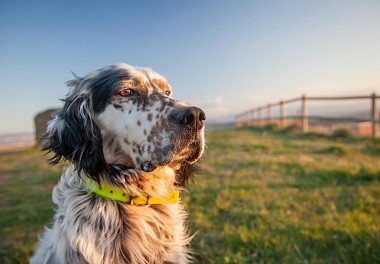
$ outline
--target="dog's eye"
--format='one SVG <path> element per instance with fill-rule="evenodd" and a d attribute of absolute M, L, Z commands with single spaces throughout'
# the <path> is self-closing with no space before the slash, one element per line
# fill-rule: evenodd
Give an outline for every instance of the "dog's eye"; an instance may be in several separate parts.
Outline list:
<path fill-rule="evenodd" d="M 134 94 L 135 92 L 131 89 L 122 89 L 120 90 L 116 93 L 120 96 L 124 97 L 128 97 Z"/>
<path fill-rule="evenodd" d="M 165 91 L 165 94 L 168 96 L 170 96 L 171 92 L 169 91 Z"/>

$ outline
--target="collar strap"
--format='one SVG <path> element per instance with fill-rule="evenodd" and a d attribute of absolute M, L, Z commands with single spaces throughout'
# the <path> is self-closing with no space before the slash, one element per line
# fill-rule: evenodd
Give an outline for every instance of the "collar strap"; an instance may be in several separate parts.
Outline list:
<path fill-rule="evenodd" d="M 112 200 L 126 203 L 132 205 L 144 205 L 167 204 L 174 204 L 178 202 L 180 193 L 179 190 L 174 190 L 168 194 L 166 198 L 159 198 L 147 196 L 145 197 L 137 197 L 127 193 L 124 189 L 113 186 L 105 183 L 100 184 L 88 178 L 86 180 L 86 186 L 89 191 L 94 193 L 99 196 Z"/>

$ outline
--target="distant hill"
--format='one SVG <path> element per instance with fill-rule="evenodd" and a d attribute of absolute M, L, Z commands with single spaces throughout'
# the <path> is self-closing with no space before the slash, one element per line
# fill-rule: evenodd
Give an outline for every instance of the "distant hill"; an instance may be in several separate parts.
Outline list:
<path fill-rule="evenodd" d="M 34 134 L 32 133 L 19 133 L 15 134 L 12 134 L 0 135 L 0 151 L 18 149 L 34 146 L 35 145 L 35 141 Z"/>

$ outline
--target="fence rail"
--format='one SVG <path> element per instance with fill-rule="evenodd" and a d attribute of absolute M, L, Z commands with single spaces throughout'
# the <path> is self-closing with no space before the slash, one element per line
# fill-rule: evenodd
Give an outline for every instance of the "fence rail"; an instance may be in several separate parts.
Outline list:
<path fill-rule="evenodd" d="M 249 125 L 257 125 L 261 126 L 274 121 L 280 121 L 280 127 L 284 129 L 287 125 L 287 121 L 296 119 L 301 121 L 302 132 L 307 133 L 309 130 L 309 120 L 317 120 L 341 122 L 370 122 L 372 126 L 371 131 L 372 136 L 375 137 L 379 136 L 379 123 L 380 125 L 378 102 L 379 96 L 374 93 L 370 95 L 356 96 L 337 96 L 333 97 L 321 96 L 312 96 L 308 97 L 304 95 L 300 97 L 283 100 L 254 108 L 239 114 L 235 118 L 235 123 L 237 127 Z M 308 101 L 318 101 L 358 100 L 362 100 L 364 99 L 369 99 L 370 107 L 370 118 L 340 117 L 332 117 L 314 116 L 308 114 Z M 301 102 L 301 115 L 286 116 L 286 105 L 297 102 Z M 273 117 L 273 107 L 279 107 L 279 117 Z"/>

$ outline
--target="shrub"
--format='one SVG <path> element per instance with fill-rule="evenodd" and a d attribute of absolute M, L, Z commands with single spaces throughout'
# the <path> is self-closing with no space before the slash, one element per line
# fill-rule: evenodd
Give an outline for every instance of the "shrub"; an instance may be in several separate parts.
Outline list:
<path fill-rule="evenodd" d="M 331 133 L 331 137 L 336 138 L 347 138 L 352 136 L 352 132 L 346 128 L 339 128 L 335 130 L 334 130 L 332 134 Z"/>
<path fill-rule="evenodd" d="M 371 155 L 375 155 L 380 156 L 380 141 L 377 140 L 379 139 L 373 139 L 365 145 L 363 149 L 364 151 L 365 152 Z"/>
<path fill-rule="evenodd" d="M 289 125 L 284 129 L 284 131 L 289 132 L 298 132 L 302 130 L 302 128 L 300 124 L 296 123 L 293 123 Z"/>
<path fill-rule="evenodd" d="M 303 134 L 303 137 L 309 138 L 313 139 L 311 138 L 321 138 L 326 137 L 326 134 L 321 132 L 316 132 L 312 131 L 314 132 L 308 132 Z"/>
<path fill-rule="evenodd" d="M 272 130 L 270 131 L 276 130 L 280 127 L 279 126 L 277 123 L 268 123 L 270 124 L 266 124 L 263 128 L 266 130 Z"/>
<path fill-rule="evenodd" d="M 341 147 L 337 146 L 329 146 L 329 147 L 318 150 L 317 153 L 324 154 L 328 154 L 343 155 L 345 154 L 345 150 Z"/>

